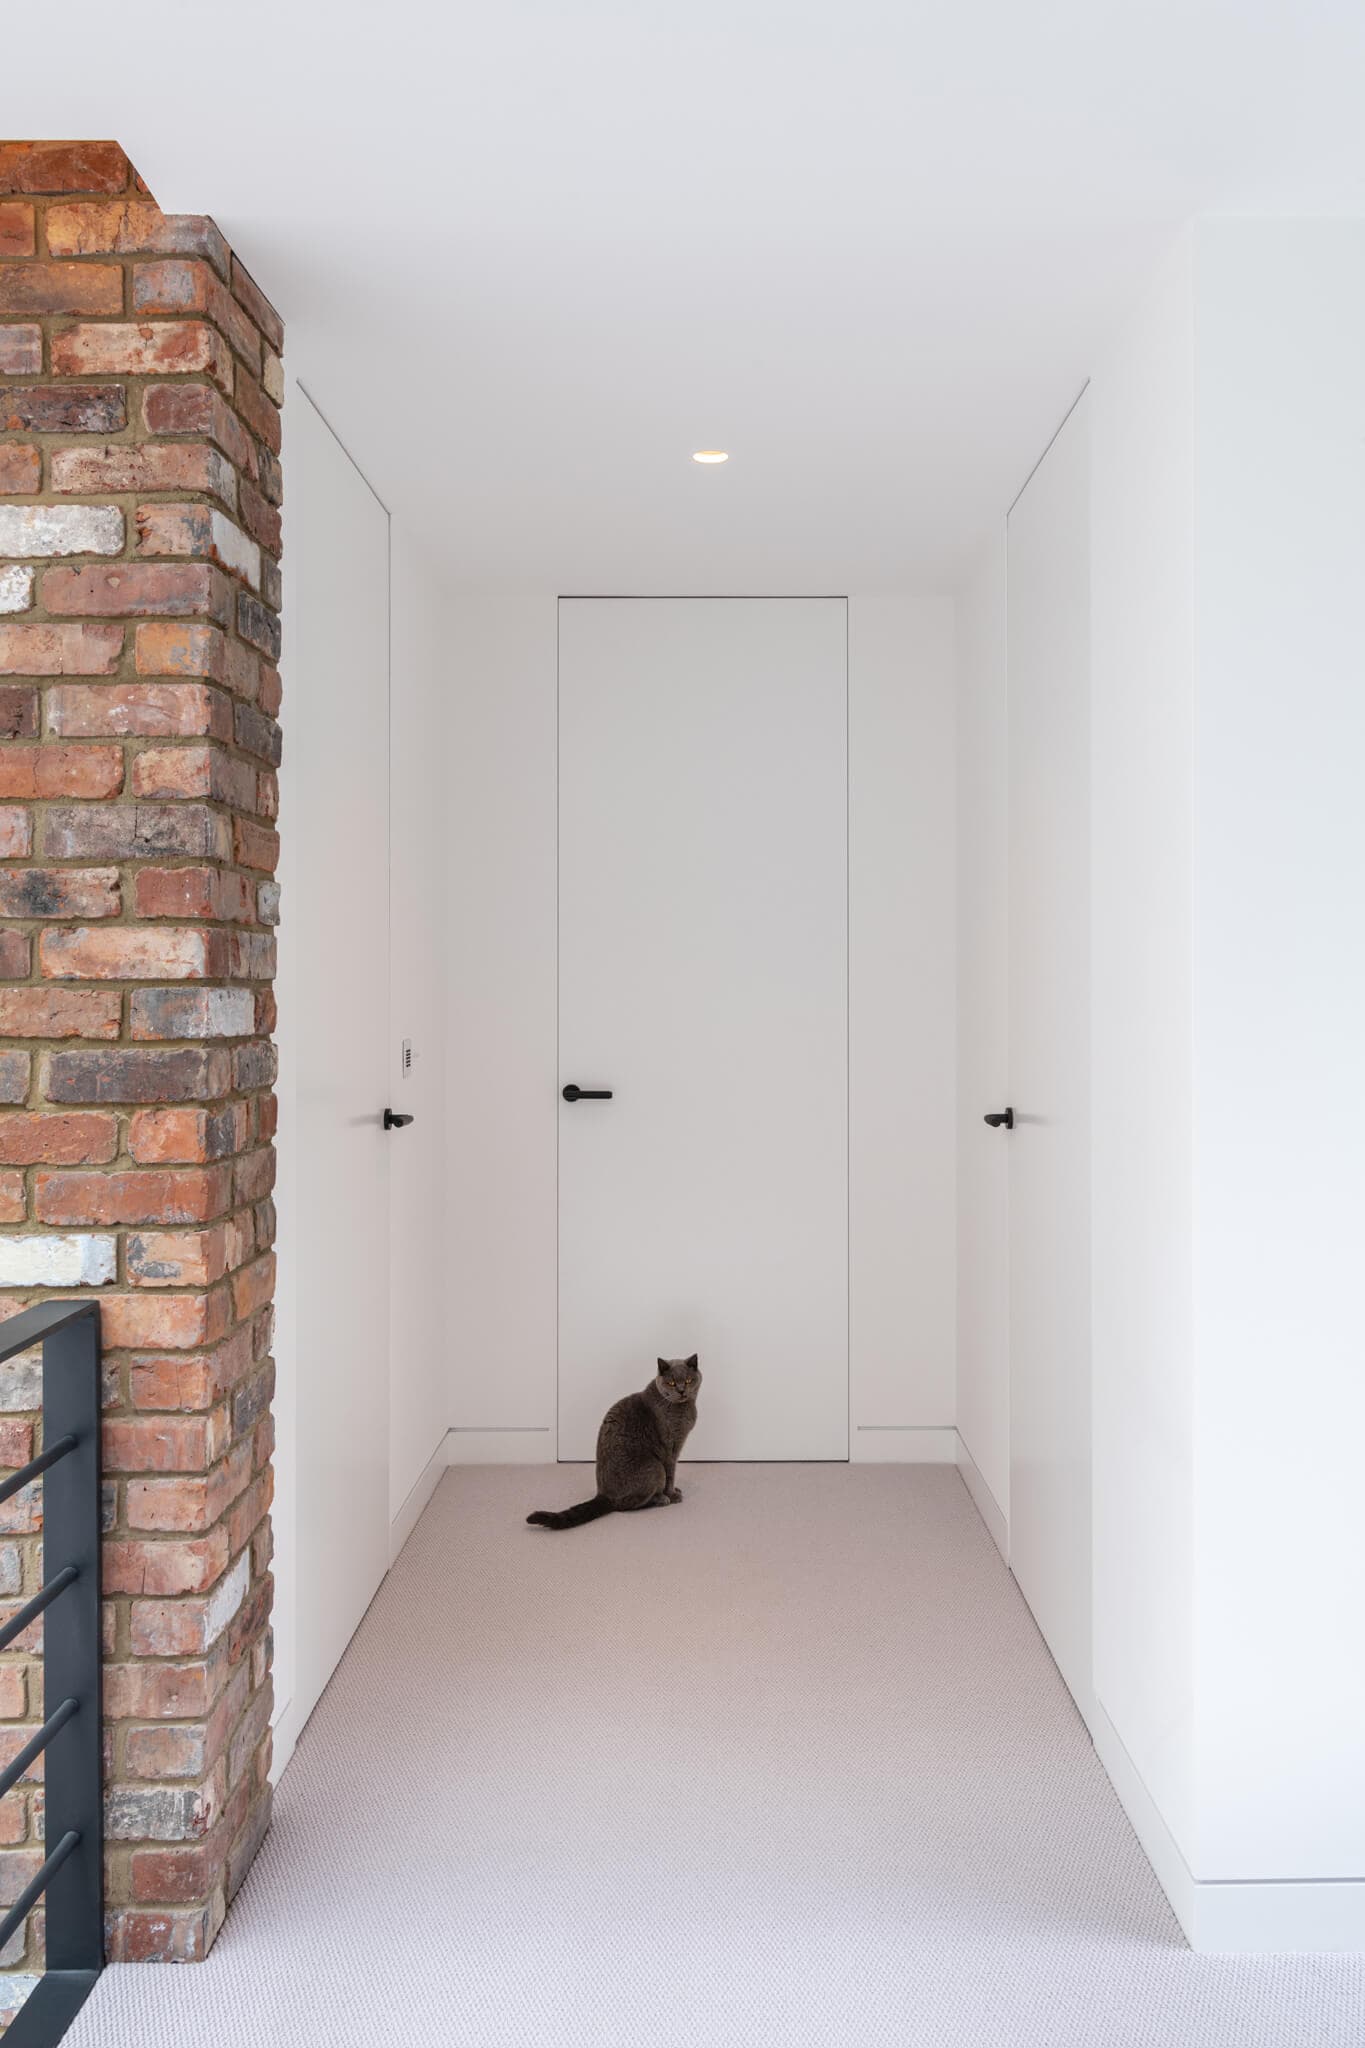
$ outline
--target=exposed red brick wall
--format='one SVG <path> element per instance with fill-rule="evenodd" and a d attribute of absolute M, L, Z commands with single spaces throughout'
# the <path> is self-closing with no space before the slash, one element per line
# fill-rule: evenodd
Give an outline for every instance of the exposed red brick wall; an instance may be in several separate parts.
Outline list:
<path fill-rule="evenodd" d="M 279 685 L 281 323 L 210 220 L 163 216 L 114 143 L 0 143 L 0 1051 L 0 1315 L 50 1295 L 99 1294 L 106 1351 L 106 1710 L 111 1958 L 199 1958 L 206 1952 L 269 1820 L 271 1532 L 275 890 Z M 41 1857 L 37 1785 L 0 1802 L 0 1903 L 12 1901 Z M 21 1496 L 0 1512 L 0 1612 L 39 1584 L 34 1506 Z M 37 1360 L 0 1371 L 0 1462 L 23 1462 L 34 1434 Z M 42 1702 L 36 1673 L 20 1649 L 0 1658 L 0 1760 L 15 1753 Z"/>

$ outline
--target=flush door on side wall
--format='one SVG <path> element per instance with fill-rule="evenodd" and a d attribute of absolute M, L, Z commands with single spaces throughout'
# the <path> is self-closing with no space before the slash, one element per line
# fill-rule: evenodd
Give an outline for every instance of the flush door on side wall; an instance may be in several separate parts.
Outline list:
<path fill-rule="evenodd" d="M 1089 1001 L 1089 459 L 1087 400 L 1081 397 L 1010 512 L 1008 527 L 1009 977 L 1010 1090 L 1016 1127 L 1000 1140 L 1010 1146 L 1011 1567 L 1081 1712 L 1089 1714 L 1091 1679 Z"/>
<path fill-rule="evenodd" d="M 692 1458 L 839 1460 L 848 1457 L 848 1202 L 846 603 L 841 599 L 569 599 L 560 604 L 559 805 L 560 1085 L 590 1092 L 559 1104 L 559 1457 L 591 1459 L 600 1418 L 613 1399 L 647 1381 L 656 1357 L 699 1353 L 705 1378 Z"/>
<path fill-rule="evenodd" d="M 290 1038 L 296 1082 L 293 1130 L 281 1129 L 293 1175 L 292 1234 L 280 1236 L 296 1345 L 297 1395 L 295 1419 L 297 1669 L 291 1726 L 302 1726 L 387 1570 L 389 1551 L 389 1149 L 396 1140 L 384 1131 L 388 1020 L 389 767 L 388 514 L 306 394 L 295 389 L 289 415 L 291 522 L 288 616 L 290 726 L 289 783 L 290 877 L 281 902 L 290 951 Z"/>

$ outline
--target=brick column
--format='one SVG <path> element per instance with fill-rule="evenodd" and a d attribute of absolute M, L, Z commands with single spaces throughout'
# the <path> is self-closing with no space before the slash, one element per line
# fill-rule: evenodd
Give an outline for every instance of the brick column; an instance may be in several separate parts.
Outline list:
<path fill-rule="evenodd" d="M 281 322 L 208 219 L 162 215 L 116 144 L 0 143 L 0 977 L 0 1315 L 52 1294 L 99 1291 L 107 1360 L 105 1614 L 109 1940 L 112 1959 L 198 1959 L 206 1953 L 269 1821 L 271 1546 L 274 1024 L 279 674 Z M 15 1897 L 40 1855 L 35 1791 L 19 1790 L 0 1809 L 0 1901 Z M 39 1583 L 32 1503 L 0 1510 L 0 1590 L 9 1606 Z M 0 1759 L 17 1751 L 41 1701 L 25 1656 L 0 1657 Z M 0 1373 L 0 1459 L 27 1455 L 36 1393 L 36 1360 Z"/>

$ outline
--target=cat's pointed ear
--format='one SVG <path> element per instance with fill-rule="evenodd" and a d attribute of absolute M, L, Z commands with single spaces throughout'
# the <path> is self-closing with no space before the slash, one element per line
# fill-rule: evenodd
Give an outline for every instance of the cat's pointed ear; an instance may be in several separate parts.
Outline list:
<path fill-rule="evenodd" d="M 660 1356 L 657 1360 L 657 1364 L 660 1370 L 667 1370 L 669 1361 Z"/>
<path fill-rule="evenodd" d="M 694 1353 L 684 1361 L 685 1366 L 689 1368 L 696 1368 L 698 1365 L 698 1354 Z"/>

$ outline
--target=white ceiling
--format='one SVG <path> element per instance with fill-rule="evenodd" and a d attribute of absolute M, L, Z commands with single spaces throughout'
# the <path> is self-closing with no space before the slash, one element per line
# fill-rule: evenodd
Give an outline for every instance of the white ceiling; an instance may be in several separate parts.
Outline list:
<path fill-rule="evenodd" d="M 1178 224 L 1195 211 L 1365 212 L 1365 9 L 1358 0 L 823 0 L 503 0 L 484 6 L 142 2 L 134 13 L 68 0 L 16 9 L 5 30 L 6 134 L 117 135 L 168 210 L 212 212 L 290 322 L 289 359 L 379 490 L 461 582 L 531 583 L 578 591 L 829 591 L 945 581 L 1017 488 Z M 707 445 L 731 449 L 729 464 L 703 470 L 688 457 Z"/>

